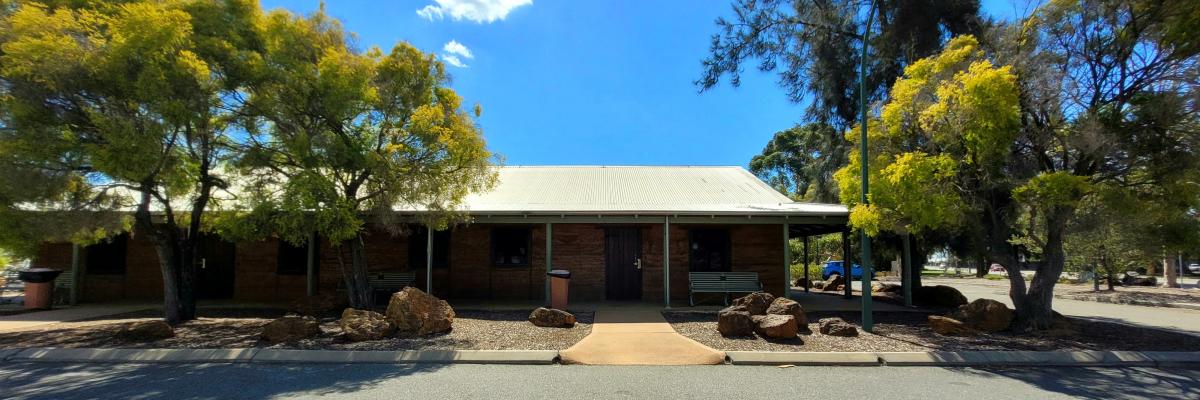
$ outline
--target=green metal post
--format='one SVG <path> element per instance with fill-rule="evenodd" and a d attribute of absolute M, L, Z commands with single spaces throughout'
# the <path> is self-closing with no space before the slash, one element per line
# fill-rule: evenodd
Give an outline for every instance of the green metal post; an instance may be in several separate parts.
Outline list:
<path fill-rule="evenodd" d="M 549 274 L 552 269 L 552 223 L 545 223 L 545 267 L 546 271 L 545 282 L 545 290 L 544 297 L 545 305 L 549 306 L 551 301 L 550 284 L 551 284 Z"/>
<path fill-rule="evenodd" d="M 316 293 L 316 281 L 315 277 L 316 271 L 316 255 L 317 237 L 316 233 L 312 233 L 308 241 L 306 265 L 306 292 L 308 296 L 314 296 Z"/>
<path fill-rule="evenodd" d="M 807 293 L 811 290 L 809 288 L 813 282 L 809 282 L 809 261 L 809 236 L 803 236 L 803 248 L 804 252 L 803 256 L 804 268 L 804 278 L 806 283 L 804 289 L 805 293 Z"/>
<path fill-rule="evenodd" d="M 669 251 L 670 247 L 670 221 L 668 215 L 664 220 L 663 258 L 664 302 L 665 308 L 670 309 L 670 255 Z"/>
<path fill-rule="evenodd" d="M 427 232 L 426 261 L 426 291 L 431 294 L 433 293 L 432 282 L 432 272 L 433 250 L 433 229 L 430 225 L 426 227 Z"/>
<path fill-rule="evenodd" d="M 903 300 L 906 307 L 912 307 L 912 269 L 910 239 L 910 235 L 906 232 L 903 237 L 903 254 L 902 277 Z"/>
<path fill-rule="evenodd" d="M 862 186 L 860 202 L 865 205 L 869 203 L 868 195 L 869 191 L 868 172 L 868 127 L 866 91 L 866 80 L 868 51 L 871 26 L 873 22 L 875 11 L 875 2 L 871 1 L 870 8 L 862 37 L 862 55 L 860 59 L 860 121 L 861 131 L 860 140 L 861 174 Z M 869 332 L 873 331 L 873 323 L 871 289 L 871 277 L 872 273 L 870 239 L 864 230 L 860 230 L 861 247 L 862 279 L 862 326 L 865 331 Z M 847 290 L 851 284 L 847 278 Z"/>
<path fill-rule="evenodd" d="M 783 241 L 784 263 L 784 287 L 783 296 L 790 299 L 790 290 L 792 283 L 790 267 L 791 265 L 790 242 L 790 237 L 789 224 L 786 222 L 782 224 L 783 230 Z"/>
<path fill-rule="evenodd" d="M 80 269 L 79 244 L 72 244 L 71 273 L 71 284 L 69 301 L 70 305 L 77 305 L 80 291 L 80 282 L 81 278 Z"/>

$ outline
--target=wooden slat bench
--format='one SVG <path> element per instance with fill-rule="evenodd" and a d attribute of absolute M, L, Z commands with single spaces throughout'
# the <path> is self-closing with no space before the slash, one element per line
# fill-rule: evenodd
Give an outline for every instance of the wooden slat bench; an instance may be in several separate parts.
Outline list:
<path fill-rule="evenodd" d="M 412 285 L 416 277 L 414 271 L 407 271 L 405 272 L 372 272 L 368 273 L 367 280 L 375 299 L 378 299 L 378 294 L 383 294 L 388 296 L 408 286 Z"/>
<path fill-rule="evenodd" d="M 689 297 L 689 304 L 694 306 L 694 294 L 699 293 L 720 293 L 724 294 L 725 305 L 729 305 L 729 294 L 734 293 L 749 293 L 762 291 L 762 285 L 756 272 L 689 272 L 689 279 L 690 292 Z"/>

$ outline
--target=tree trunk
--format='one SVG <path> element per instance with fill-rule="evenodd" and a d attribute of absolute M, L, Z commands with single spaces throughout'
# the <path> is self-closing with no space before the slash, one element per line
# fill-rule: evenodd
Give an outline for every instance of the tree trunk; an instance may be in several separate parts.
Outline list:
<path fill-rule="evenodd" d="M 190 232 L 179 240 L 180 260 L 178 273 L 179 279 L 179 299 L 180 317 L 182 321 L 192 320 L 196 318 L 196 306 L 195 281 L 197 262 L 203 255 L 199 248 L 199 242 L 196 237 L 199 236 L 194 232 Z"/>
<path fill-rule="evenodd" d="M 1063 271 L 1065 259 L 1063 244 L 1066 227 L 1067 216 L 1072 211 L 1064 207 L 1059 207 L 1046 213 L 1046 239 L 1043 248 L 1042 263 L 1037 269 L 1024 299 L 1024 307 L 1016 310 L 1016 318 L 1013 325 L 1014 331 L 1026 332 L 1049 329 L 1053 321 L 1054 313 L 1052 307 L 1054 288 Z"/>
<path fill-rule="evenodd" d="M 989 271 L 990 266 L 988 265 L 986 257 L 982 255 L 978 255 L 976 261 L 977 262 L 975 274 L 977 278 L 981 278 L 987 275 Z"/>
<path fill-rule="evenodd" d="M 367 280 L 367 266 L 364 245 L 360 236 L 342 242 L 342 245 L 351 249 L 351 262 L 348 269 L 343 259 L 342 246 L 338 248 L 338 258 L 347 292 L 349 303 L 355 309 L 370 309 L 373 305 L 372 293 Z"/>
<path fill-rule="evenodd" d="M 1178 280 L 1178 266 L 1175 261 L 1175 260 L 1168 256 L 1164 250 L 1163 264 L 1164 266 L 1164 278 L 1166 282 L 1165 287 L 1174 288 L 1180 287 Z"/>

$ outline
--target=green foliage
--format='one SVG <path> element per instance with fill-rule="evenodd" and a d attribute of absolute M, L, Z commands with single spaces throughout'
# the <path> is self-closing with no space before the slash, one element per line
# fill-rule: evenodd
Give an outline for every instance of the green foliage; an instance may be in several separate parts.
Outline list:
<path fill-rule="evenodd" d="M 447 87 L 449 79 L 442 64 L 431 54 L 426 54 L 406 43 L 399 43 L 386 53 L 377 48 L 357 52 L 339 24 L 320 11 L 304 18 L 279 10 L 268 14 L 263 31 L 265 47 L 262 68 L 255 72 L 264 78 L 251 86 L 248 108 L 255 112 L 254 130 L 237 163 L 252 195 L 244 204 L 247 213 L 223 217 L 223 233 L 236 237 L 275 235 L 294 243 L 304 242 L 313 231 L 336 244 L 356 237 L 369 222 L 396 231 L 404 229 L 395 209 L 428 209 L 421 222 L 440 228 L 461 217 L 461 202 L 468 193 L 489 189 L 495 180 L 490 153 L 471 114 L 463 110 L 460 97 Z"/>
<path fill-rule="evenodd" d="M 874 120 L 868 125 L 870 197 L 870 205 L 859 204 L 856 195 L 861 185 L 861 165 L 857 151 L 852 151 L 849 164 L 836 174 L 843 203 L 852 206 L 851 225 L 875 237 L 881 230 L 916 233 L 957 227 L 969 210 L 959 183 L 978 169 L 996 170 L 1017 131 L 1020 113 L 1017 104 L 1016 78 L 1007 67 L 996 67 L 986 60 L 973 37 L 966 36 L 952 39 L 942 53 L 914 62 L 892 88 L 891 97 L 884 106 L 879 120 Z M 854 144 L 860 140 L 852 129 L 846 138 Z"/>
<path fill-rule="evenodd" d="M 829 203 L 835 203 L 837 199 L 837 188 L 833 183 L 833 173 L 845 163 L 845 151 L 827 151 L 843 142 L 836 129 L 827 124 L 811 123 L 777 132 L 760 154 L 753 157 L 749 165 L 751 171 L 777 189 L 795 199 Z"/>
<path fill-rule="evenodd" d="M 1031 206 L 1041 208 L 1064 207 L 1075 207 L 1090 191 L 1090 184 L 1087 177 L 1074 175 L 1059 171 L 1039 174 L 1014 190 L 1013 195 L 1019 201 Z"/>

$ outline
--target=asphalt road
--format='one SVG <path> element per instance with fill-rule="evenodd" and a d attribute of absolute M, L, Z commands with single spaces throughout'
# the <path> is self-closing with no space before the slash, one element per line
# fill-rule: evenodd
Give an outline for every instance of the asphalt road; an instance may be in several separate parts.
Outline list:
<path fill-rule="evenodd" d="M 1125 399 L 1200 399 L 1200 370 L 1045 368 L 975 369 L 915 367 L 751 367 L 747 366 L 635 367 L 478 365 L 406 365 L 166 364 L 100 364 L 0 363 L 0 399 L 49 399 L 104 398 L 179 399 L 337 398 L 360 399 L 591 399 L 595 398 L 680 399 L 818 398 L 823 399 L 1045 399 L 1086 398 Z"/>
<path fill-rule="evenodd" d="M 1053 302 L 1053 308 L 1064 315 L 1084 317 L 1143 326 L 1163 328 L 1200 333 L 1200 310 L 1105 303 L 1055 298 Z M 981 298 L 989 298 L 1003 302 L 1011 307 L 1011 300 L 1008 296 L 1009 285 L 1008 281 L 993 281 L 977 279 L 937 278 L 924 277 L 922 282 L 927 285 L 939 284 L 952 286 L 958 289 L 970 300 Z"/>

